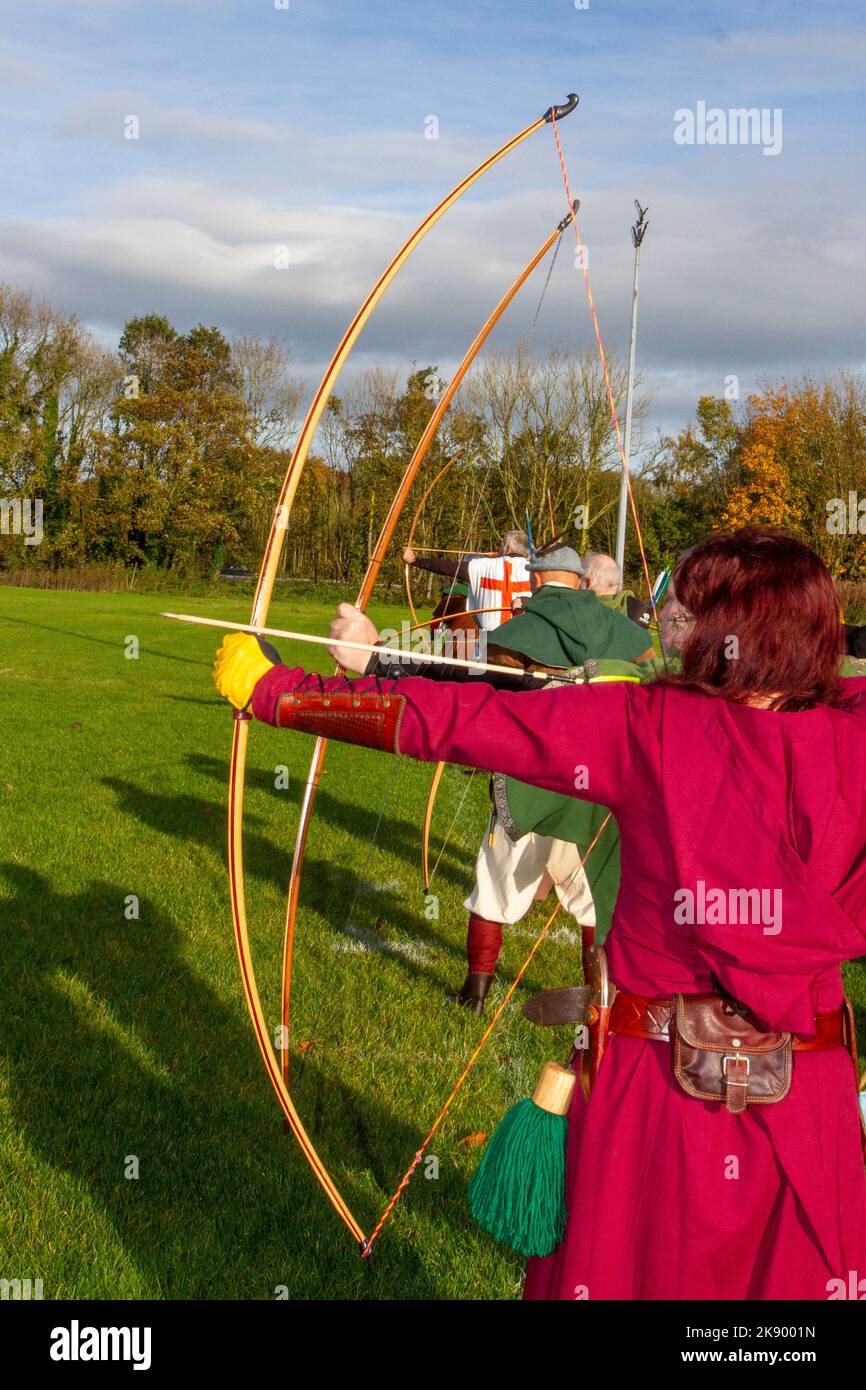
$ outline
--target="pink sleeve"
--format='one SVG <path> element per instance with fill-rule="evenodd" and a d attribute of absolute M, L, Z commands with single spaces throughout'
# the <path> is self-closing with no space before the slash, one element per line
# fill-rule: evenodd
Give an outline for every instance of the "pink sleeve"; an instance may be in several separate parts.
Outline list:
<path fill-rule="evenodd" d="M 408 676 L 398 681 L 364 678 L 346 682 L 344 677 L 313 677 L 301 669 L 275 665 L 258 683 L 251 704 L 256 719 L 275 724 L 278 696 L 301 687 L 331 689 L 394 690 L 405 702 L 399 730 L 399 753 L 424 761 L 445 761 L 497 772 L 543 788 L 594 802 L 616 809 L 627 801 L 634 742 L 631 726 L 636 714 L 635 698 L 643 688 L 630 683 L 605 683 L 517 693 L 495 690 L 484 682 L 450 683 Z"/>
<path fill-rule="evenodd" d="M 256 719 L 264 723 L 276 724 L 276 710 L 280 695 L 299 689 L 344 690 L 348 687 L 359 692 L 370 690 L 391 691 L 396 684 L 395 680 L 372 677 L 349 680 L 343 675 L 323 676 L 306 672 L 303 668 L 274 665 L 257 683 L 252 700 L 252 711 Z"/>
<path fill-rule="evenodd" d="M 426 761 L 442 760 L 497 772 L 548 790 L 596 802 L 615 810 L 625 802 L 632 769 L 630 727 L 635 711 L 632 696 L 642 688 L 629 683 L 609 683 L 524 692 L 497 691 L 483 682 L 443 683 L 408 677 L 400 682 L 398 694 L 406 699 L 399 735 L 400 753 Z"/>

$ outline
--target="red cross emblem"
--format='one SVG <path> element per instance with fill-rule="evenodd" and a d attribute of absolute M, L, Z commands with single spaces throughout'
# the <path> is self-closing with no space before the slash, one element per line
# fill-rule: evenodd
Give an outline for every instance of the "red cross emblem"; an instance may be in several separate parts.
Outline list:
<path fill-rule="evenodd" d="M 505 622 L 511 618 L 513 600 L 516 595 L 531 593 L 531 586 L 528 580 L 513 580 L 511 563 L 510 559 L 503 559 L 503 578 L 499 580 L 488 576 L 481 577 L 480 585 L 482 590 L 493 591 L 501 595 L 501 621 Z"/>

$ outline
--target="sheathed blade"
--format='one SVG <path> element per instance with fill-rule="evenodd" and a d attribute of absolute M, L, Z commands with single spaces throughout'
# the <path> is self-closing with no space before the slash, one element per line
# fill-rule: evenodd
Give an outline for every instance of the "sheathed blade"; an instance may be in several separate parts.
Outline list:
<path fill-rule="evenodd" d="M 590 989 L 586 986 L 547 989 L 534 995 L 523 1007 L 523 1015 L 530 1021 L 538 1025 L 548 1027 L 564 1024 L 581 1024 L 585 1022 L 590 1000 Z"/>

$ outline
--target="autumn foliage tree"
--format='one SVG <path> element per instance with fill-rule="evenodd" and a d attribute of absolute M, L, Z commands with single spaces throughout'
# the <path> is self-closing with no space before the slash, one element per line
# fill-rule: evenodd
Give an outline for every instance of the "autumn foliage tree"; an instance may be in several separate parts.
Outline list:
<path fill-rule="evenodd" d="M 851 526 L 848 519 L 848 496 L 866 497 L 866 388 L 862 379 L 849 373 L 818 381 L 807 377 L 792 385 L 770 386 L 750 397 L 736 452 L 736 467 L 722 520 L 727 527 L 756 523 L 786 528 L 796 532 L 819 553 L 839 579 L 859 579 L 866 576 L 866 516 L 861 529 L 856 502 Z M 846 526 L 832 525 L 843 502 Z"/>

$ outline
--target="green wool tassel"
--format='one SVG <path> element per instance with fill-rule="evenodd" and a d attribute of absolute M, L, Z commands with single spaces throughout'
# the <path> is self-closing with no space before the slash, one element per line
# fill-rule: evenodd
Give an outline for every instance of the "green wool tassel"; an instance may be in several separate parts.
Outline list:
<path fill-rule="evenodd" d="M 490 1140 L 469 1188 L 469 1202 L 473 1216 L 494 1238 L 507 1244 L 526 1257 L 550 1255 L 562 1239 L 566 1217 L 565 1189 L 567 1116 L 550 1112 L 527 1098 L 515 1104 L 506 1114 Z"/>

